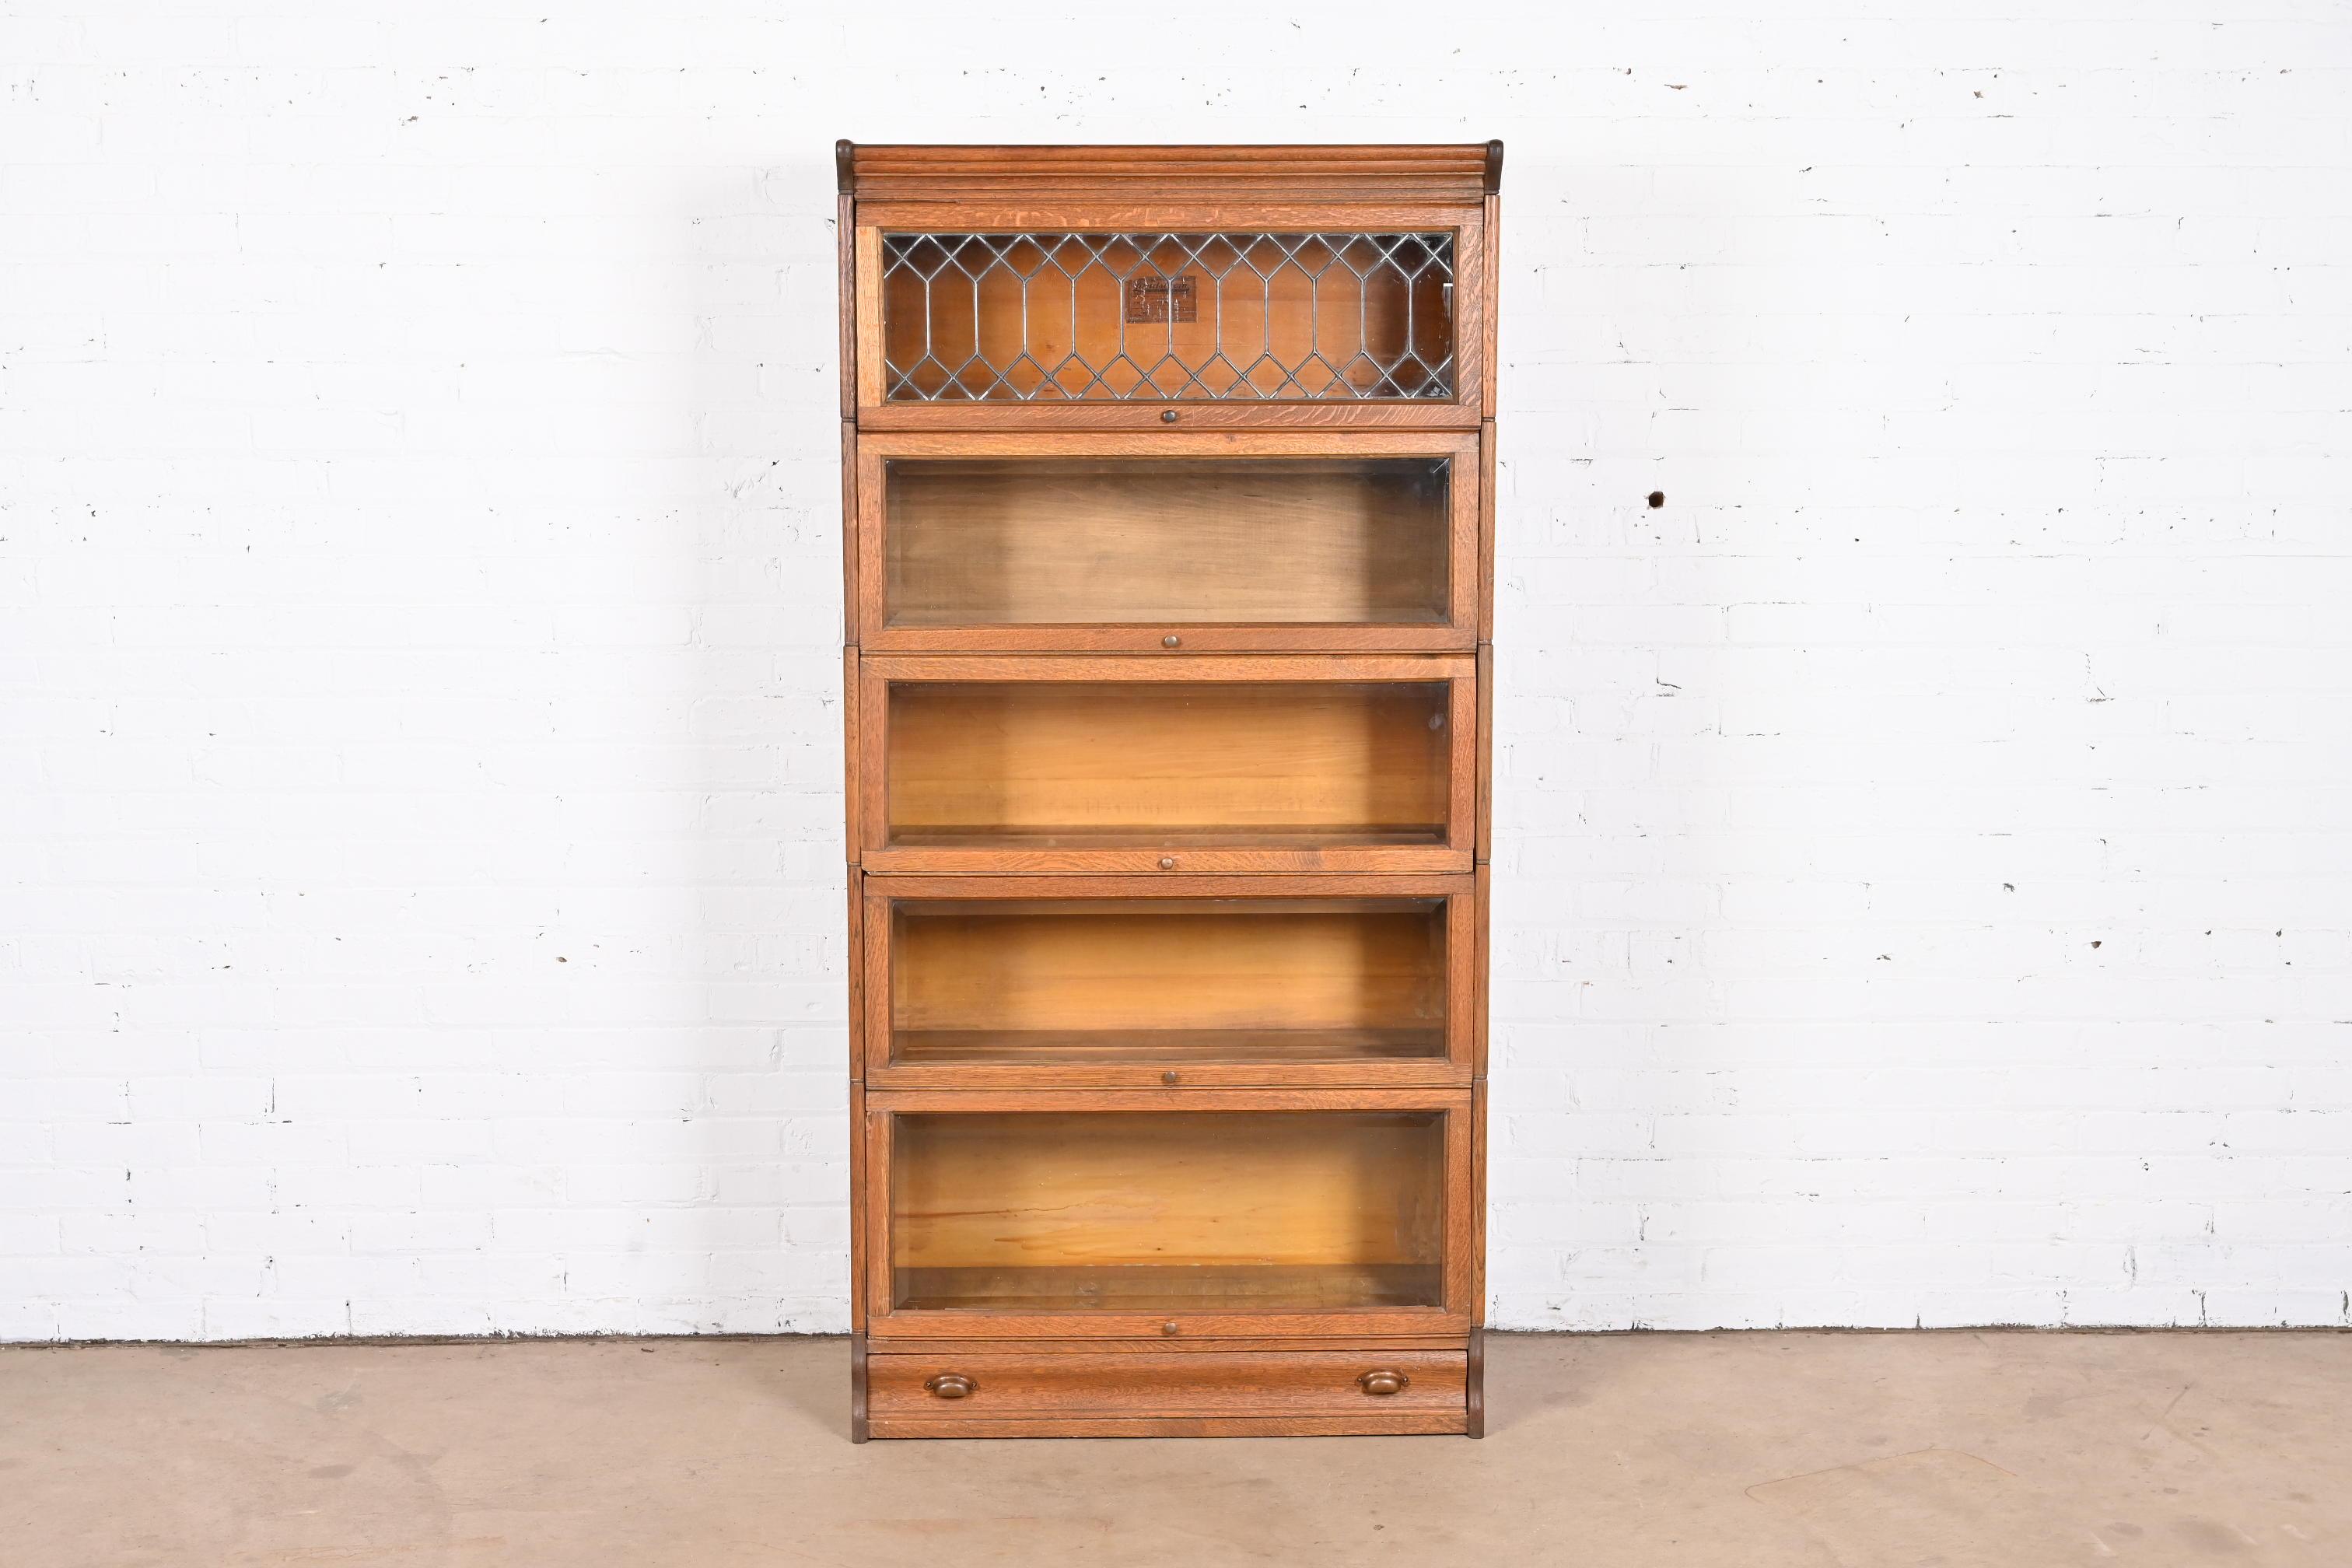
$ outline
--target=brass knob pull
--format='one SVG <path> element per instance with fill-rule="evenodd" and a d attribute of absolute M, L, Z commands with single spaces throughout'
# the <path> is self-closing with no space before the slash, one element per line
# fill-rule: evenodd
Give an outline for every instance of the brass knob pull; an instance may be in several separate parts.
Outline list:
<path fill-rule="evenodd" d="M 1180 1081 L 1180 1075 L 1176 1070 L 1171 1069 L 1162 1072 L 1161 1079 L 1163 1085 L 1173 1087 L 1178 1085 Z"/>
<path fill-rule="evenodd" d="M 968 1397 L 976 1391 L 977 1383 L 970 1377 L 955 1373 L 940 1373 L 927 1379 L 923 1385 L 926 1391 L 940 1398 L 953 1400 Z"/>
<path fill-rule="evenodd" d="M 1160 869 L 1166 870 L 1171 870 L 1175 868 L 1176 863 L 1175 858 L 1169 857 L 1163 857 L 1159 859 L 1158 864 Z"/>
<path fill-rule="evenodd" d="M 1160 1331 L 1164 1336 L 1173 1336 L 1179 1333 L 1179 1324 L 1174 1319 L 1163 1321 Z"/>
<path fill-rule="evenodd" d="M 1181 647 L 1181 637 L 1175 634 L 1166 634 L 1161 639 L 1161 647 L 1171 649 Z"/>
<path fill-rule="evenodd" d="M 1357 1380 L 1365 1394 L 1374 1396 L 1385 1396 L 1396 1394 L 1409 1385 L 1409 1377 L 1401 1372 L 1387 1370 L 1373 1370 L 1362 1373 Z"/>
<path fill-rule="evenodd" d="M 1177 410 L 1171 408 L 1162 411 L 1160 417 L 1163 423 L 1173 424 L 1178 421 L 1179 414 Z"/>

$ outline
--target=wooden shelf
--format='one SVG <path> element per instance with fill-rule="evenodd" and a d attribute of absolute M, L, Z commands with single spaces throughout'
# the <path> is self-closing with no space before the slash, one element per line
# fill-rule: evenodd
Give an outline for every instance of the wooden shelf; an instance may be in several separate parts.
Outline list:
<path fill-rule="evenodd" d="M 1339 1311 L 1439 1306 L 1443 1299 L 1443 1273 L 1436 1264 L 1333 1264 L 1310 1266 L 1235 1265 L 901 1268 L 895 1272 L 898 1308 L 908 1310 L 994 1310 L 1040 1313 L 1097 1310 L 1133 1312 Z"/>
<path fill-rule="evenodd" d="M 1366 605 L 1356 615 L 1318 614 L 1319 607 L 1296 605 L 1278 607 L 1286 612 L 1241 618 L 1223 605 L 1203 606 L 1161 601 L 1135 606 L 1129 615 L 1083 617 L 1067 613 L 1078 605 L 1053 605 L 1054 614 L 1019 614 L 1023 606 L 1003 603 L 955 606 L 925 606 L 891 614 L 885 624 L 887 630 L 961 627 L 982 634 L 1015 629 L 1076 629 L 1097 626 L 1259 626 L 1412 628 L 1444 626 L 1448 619 L 1442 611 Z"/>
<path fill-rule="evenodd" d="M 1442 846 L 1448 840 L 1444 829 L 1437 825 L 1375 829 L 1343 824 L 1316 824 L 1278 829 L 1237 826 L 1200 826 L 1179 828 L 1126 829 L 1085 828 L 1055 826 L 948 826 L 893 832 L 888 842 L 892 847 L 971 848 L 1096 848 L 1126 849 L 1215 847 L 1234 849 Z"/>
<path fill-rule="evenodd" d="M 1446 1039 L 1442 1026 L 1415 1029 L 1326 1029 L 1286 1031 L 1234 1029 L 1082 1030 L 898 1030 L 893 1035 L 892 1062 L 909 1066 L 1000 1065 L 1033 1067 L 1081 1063 L 1130 1063 L 1177 1067 L 1213 1063 L 1383 1061 L 1444 1058 Z"/>

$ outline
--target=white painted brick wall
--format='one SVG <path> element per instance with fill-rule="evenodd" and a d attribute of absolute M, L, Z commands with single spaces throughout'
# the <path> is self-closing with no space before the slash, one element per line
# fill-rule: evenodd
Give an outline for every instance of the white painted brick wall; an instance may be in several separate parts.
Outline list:
<path fill-rule="evenodd" d="M 1506 1326 L 2347 1322 L 2352 1223 L 2352 20 L 2334 0 L 1959 0 L 1489 7 L 929 5 L 96 3 L 11 0 L 0 23 L 0 1338 L 842 1328 L 845 1250 L 831 140 L 1507 140 L 1492 1288 Z"/>

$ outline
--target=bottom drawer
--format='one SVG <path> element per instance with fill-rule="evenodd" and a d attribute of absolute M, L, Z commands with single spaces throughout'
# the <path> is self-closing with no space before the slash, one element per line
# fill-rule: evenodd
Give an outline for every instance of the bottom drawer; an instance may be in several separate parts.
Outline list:
<path fill-rule="evenodd" d="M 1466 1353 L 1461 1351 L 1196 1352 L 1183 1353 L 1004 1351 L 871 1354 L 866 1364 L 866 1397 L 872 1436 L 1316 1435 L 1361 1433 L 1461 1433 L 1466 1431 Z"/>

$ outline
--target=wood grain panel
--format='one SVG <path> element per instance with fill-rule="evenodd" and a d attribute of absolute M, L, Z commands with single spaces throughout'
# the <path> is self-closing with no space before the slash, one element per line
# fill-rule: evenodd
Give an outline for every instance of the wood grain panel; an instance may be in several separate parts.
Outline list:
<path fill-rule="evenodd" d="M 1370 654 L 1344 656 L 1286 655 L 1260 657 L 1237 656 L 1161 660 L 1127 657 L 978 655 L 949 657 L 876 656 L 865 661 L 869 674 L 883 680 L 1013 680 L 1153 683 L 1175 682 L 1251 683 L 1306 681 L 1469 681 L 1475 674 L 1475 659 L 1467 655 L 1444 656 Z"/>
<path fill-rule="evenodd" d="M 1106 1342 L 1140 1341 L 1160 1345 L 1181 1343 L 1186 1335 L 1221 1342 L 1241 1338 L 1318 1342 L 1401 1339 L 1443 1334 L 1458 1338 L 1472 1327 L 1468 1310 L 1423 1308 L 1297 1311 L 1248 1308 L 1221 1310 L 1187 1309 L 1174 1311 L 1062 1310 L 1056 1311 L 890 1310 L 887 1295 L 877 1295 L 871 1331 L 876 1342 L 898 1343 L 901 1339 L 981 1341 L 1087 1340 Z"/>
<path fill-rule="evenodd" d="M 1469 901 L 1473 948 L 1471 964 L 1465 977 L 1471 998 L 1472 1063 L 1474 1078 L 1483 1079 L 1487 1074 L 1489 1046 L 1491 995 L 1491 865 L 1481 863 L 1475 870 L 1475 892 Z"/>
<path fill-rule="evenodd" d="M 1159 210 L 1178 200 L 1212 201 L 1219 205 L 1271 196 L 1289 199 L 1477 202 L 1495 186 L 1500 142 L 1478 144 L 1370 145 L 1169 145 L 944 146 L 844 143 L 838 154 L 845 188 L 867 203 L 895 200 L 1148 200 Z"/>
<path fill-rule="evenodd" d="M 1140 202 L 1115 197 L 1100 200 L 864 202 L 858 208 L 859 224 L 877 232 L 1114 231 L 1138 229 L 1155 232 L 1280 231 L 1427 230 L 1483 223 L 1483 203 L 1395 200 L 1377 202 L 1255 200 Z"/>
<path fill-rule="evenodd" d="M 856 520 L 862 515 L 858 491 L 866 472 L 857 454 L 858 435 L 855 422 L 845 418 L 841 426 L 843 499 L 843 563 L 844 566 L 843 635 L 845 645 L 856 646 L 861 641 L 860 613 L 861 602 L 859 542 Z"/>
<path fill-rule="evenodd" d="M 873 1416 L 916 1415 L 960 1419 L 1055 1416 L 1167 1416 L 1394 1414 L 1464 1410 L 1467 1362 L 1465 1351 L 1402 1351 L 1369 1348 L 1360 1351 L 1129 1354 L 1087 1352 L 1051 1355 L 1003 1351 L 873 1354 L 868 1364 L 868 1410 Z M 1366 1393 L 1362 1379 L 1374 1373 L 1392 1373 L 1404 1385 L 1383 1395 Z M 970 1384 L 970 1392 L 945 1400 L 923 1385 L 950 1375 Z"/>
<path fill-rule="evenodd" d="M 839 415 L 845 424 L 853 424 L 857 400 L 856 374 L 856 202 L 845 187 L 837 195 L 836 221 Z"/>
<path fill-rule="evenodd" d="M 949 1438 L 1175 1438 L 1464 1435 L 1467 1429 L 1465 1413 L 1455 1411 L 1391 1412 L 1370 1409 L 1350 1414 L 1283 1416 L 979 1418 L 929 1415 L 884 1417 L 870 1422 L 870 1436 L 879 1439 Z"/>
<path fill-rule="evenodd" d="M 1476 1326 L 1485 1323 L 1487 1213 L 1487 1115 L 1488 1089 L 1483 1079 L 1473 1085 L 1473 1103 L 1467 1121 L 1469 1184 L 1463 1220 L 1468 1231 L 1456 1254 L 1469 1269 L 1461 1298 L 1466 1304 Z"/>
<path fill-rule="evenodd" d="M 1457 226 L 1454 310 L 1455 369 L 1452 389 L 1455 405 L 1467 414 L 1485 416 L 1487 335 L 1485 328 L 1486 280 L 1485 208 L 1481 205 Z"/>
<path fill-rule="evenodd" d="M 1471 1100 L 1468 1089 L 1412 1089 L 1371 1088 L 1350 1089 L 1268 1088 L 1242 1089 L 1201 1089 L 1159 1093 L 1089 1089 L 982 1090 L 896 1090 L 873 1096 L 870 1110 L 880 1116 L 918 1112 L 976 1111 L 1105 1112 L 1308 1110 L 1467 1111 Z"/>
<path fill-rule="evenodd" d="M 856 331 L 856 417 L 862 429 L 866 422 L 865 410 L 882 403 L 884 390 L 882 348 L 883 314 L 880 230 L 865 225 L 862 218 L 854 235 Z"/>
<path fill-rule="evenodd" d="M 1107 899 L 1129 898 L 1213 900 L 1283 898 L 1319 899 L 1417 899 L 1463 896 L 1474 888 L 1469 876 L 1361 873 L 1340 876 L 1298 876 L 1272 884 L 1255 877 L 1222 875 L 1108 878 L 1087 876 L 1038 876 L 1014 880 L 992 877 L 901 875 L 866 884 L 874 893 L 894 898 L 955 900 Z"/>
<path fill-rule="evenodd" d="M 1481 381 L 1481 412 L 1490 420 L 1496 413 L 1498 374 L 1499 268 L 1499 195 L 1490 191 L 1484 201 L 1482 230 L 1482 292 L 1477 317 L 1482 329 L 1484 372 Z M 1500 146 L 1495 143 L 1496 176 L 1499 175 Z"/>
<path fill-rule="evenodd" d="M 1475 858 L 1482 863 L 1491 859 L 1492 825 L 1494 663 L 1492 644 L 1481 644 L 1478 649 L 1477 712 L 1475 726 Z"/>
<path fill-rule="evenodd" d="M 853 1084 L 863 1078 L 865 1054 L 861 1047 L 868 1027 L 866 1013 L 868 994 L 866 984 L 865 941 L 863 928 L 866 901 L 861 871 L 854 863 L 846 871 L 846 913 L 849 962 L 847 1005 L 849 1022 L 849 1071 Z M 874 998 L 877 1007 L 887 1010 L 888 1001 L 887 993 Z"/>
<path fill-rule="evenodd" d="M 1118 1065 L 1154 1069 L 1066 1081 L 1146 1085 L 1157 1075 L 1167 1083 L 1209 1081 L 1199 1076 L 1216 1068 L 1253 1065 L 1266 1070 L 1259 1075 L 1220 1074 L 1218 1082 L 1284 1082 L 1289 1069 L 1314 1065 L 1371 1068 L 1444 1060 L 1446 1041 L 1442 1025 L 1434 1021 L 1416 1026 L 1380 1028 L 1350 1025 L 1312 1028 L 1127 1027 L 1115 1026 L 1074 1029 L 898 1029 L 889 1065 L 968 1070 L 992 1066 L 1034 1071 L 1043 1084 L 1061 1083 L 1063 1073 Z M 1450 1082 L 1451 1075 L 1431 1071 L 1405 1081 Z M 1331 1081 L 1362 1081 L 1341 1070 L 1320 1076 Z"/>
<path fill-rule="evenodd" d="M 866 1345 L 866 1335 L 854 1330 L 848 1337 L 851 1372 L 850 1439 L 855 1444 L 866 1442 L 870 1436 L 867 1403 L 867 1373 L 868 1357 Z"/>
<path fill-rule="evenodd" d="M 870 1313 L 870 1244 L 879 1227 L 866 1222 L 885 1205 L 875 1199 L 873 1181 L 878 1173 L 868 1157 L 877 1141 L 866 1111 L 865 1085 L 854 1076 L 849 1086 L 850 1143 L 849 1155 L 849 1194 L 852 1215 L 850 1244 L 851 1291 L 851 1328 L 861 1335 L 867 1328 Z"/>
<path fill-rule="evenodd" d="M 1276 1338 L 1239 1336 L 1193 1339 L 1160 1337 L 1129 1340 L 1093 1338 L 1031 1338 L 998 1341 L 907 1336 L 891 1339 L 887 1349 L 894 1353 L 949 1355 L 975 1352 L 1034 1356 L 1063 1352 L 1157 1355 L 1202 1354 L 1220 1355 L 1258 1352 L 1292 1352 L 1323 1351 L 1377 1356 L 1386 1352 L 1428 1351 L 1459 1352 L 1466 1346 L 1466 1333 L 1376 1335 L 1350 1332 L 1320 1338 L 1304 1337 Z"/>
<path fill-rule="evenodd" d="M 898 1031 L 1129 1033 L 1213 1031 L 1246 1035 L 1358 1030 L 1402 1034 L 1442 1033 L 1447 1014 L 1444 905 L 1395 900 L 1085 900 L 1044 901 L 1010 908 L 998 903 L 899 904 L 894 917 L 892 1022 Z"/>
<path fill-rule="evenodd" d="M 1479 421 L 1476 407 L 1455 401 L 1276 403 L 1227 401 L 1172 404 L 1087 400 L 1058 403 L 879 403 L 880 356 L 878 349 L 868 357 L 876 367 L 871 379 L 878 401 L 860 405 L 857 421 L 864 432 L 1156 431 L 1176 426 L 1199 431 L 1475 431 Z"/>
<path fill-rule="evenodd" d="M 1493 629 L 1497 495 L 1497 430 L 1491 417 L 1481 426 L 1476 520 L 1475 622 L 1479 642 L 1491 642 Z"/>
<path fill-rule="evenodd" d="M 854 643 L 845 647 L 843 661 L 845 788 L 844 806 L 846 863 L 853 868 L 858 866 L 866 837 L 861 816 L 869 795 L 861 784 L 862 746 L 860 703 L 864 685 L 860 667 L 861 651 Z"/>
<path fill-rule="evenodd" d="M 1062 458 L 893 459 L 885 466 L 885 623 L 889 627 L 1140 622 L 1165 624 L 1349 622 L 1405 626 L 1441 625 L 1449 621 L 1448 479 L 1443 458 Z"/>
<path fill-rule="evenodd" d="M 959 847 L 949 846 L 866 848 L 861 858 L 865 868 L 873 872 L 1021 876 L 1070 873 L 1190 872 L 1238 875 L 1283 875 L 1356 872 L 1364 874 L 1467 872 L 1473 866 L 1471 849 L 1419 842 L 1383 842 L 1365 836 L 1347 843 L 1270 845 L 1267 835 L 1258 834 L 1245 845 L 1113 847 L 1065 847 L 1042 849 L 1017 847 Z"/>
<path fill-rule="evenodd" d="M 908 683 L 891 689 L 886 802 L 887 842 L 898 847 L 982 847 L 1025 839 L 1037 847 L 1117 847 L 1143 837 L 1156 844 L 1282 843 L 1310 844 L 1379 835 L 1403 844 L 1446 842 L 1450 811 L 1447 687 L 1437 683 L 1349 682 L 1172 686 L 1022 682 Z"/>
<path fill-rule="evenodd" d="M 1444 1117 L 1432 1111 L 1265 1111 L 1243 1114 L 1164 1110 L 1111 1115 L 1082 1112 L 922 1114 L 900 1117 L 892 1174 L 894 1293 L 902 1306 L 940 1307 L 968 1289 L 975 1304 L 1018 1310 L 1304 1310 L 1438 1304 L 1446 1187 Z"/>
<path fill-rule="evenodd" d="M 1438 1263 L 1205 1264 L 1154 1265 L 1089 1263 L 1057 1267 L 903 1267 L 894 1269 L 894 1310 L 903 1312 L 1012 1313 L 1124 1313 L 1183 1317 L 1197 1314 L 1337 1314 L 1383 1310 L 1436 1310 L 1442 1300 L 1444 1279 Z"/>

